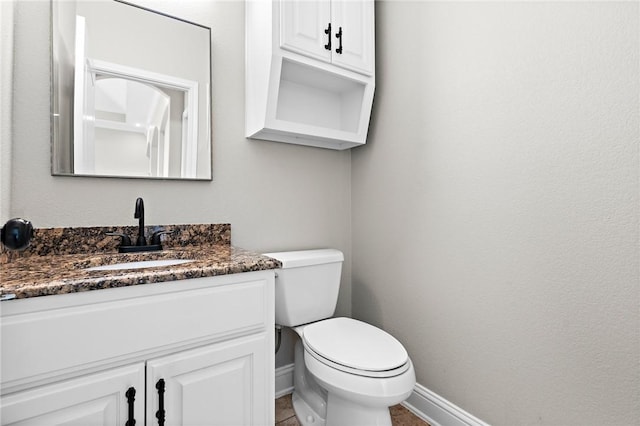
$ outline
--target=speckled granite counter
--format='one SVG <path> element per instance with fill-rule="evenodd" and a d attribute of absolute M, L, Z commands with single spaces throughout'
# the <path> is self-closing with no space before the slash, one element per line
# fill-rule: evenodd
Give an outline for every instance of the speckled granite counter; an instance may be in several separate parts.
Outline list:
<path fill-rule="evenodd" d="M 154 283 L 262 270 L 276 269 L 281 266 L 279 261 L 256 253 L 230 246 L 230 225 L 175 225 L 162 228 L 175 230 L 175 234 L 165 240 L 166 249 L 161 251 L 124 254 L 117 253 L 117 239 L 104 236 L 105 230 L 132 233 L 133 227 L 37 229 L 33 245 L 25 252 L 15 254 L 4 252 L 0 258 L 0 296 L 4 299 L 33 297 Z M 177 265 L 136 269 L 126 269 L 111 271 L 86 271 L 90 267 L 120 263 L 160 259 L 193 259 L 193 261 Z M 51 243 L 55 235 L 59 239 L 59 243 Z M 87 247 L 77 241 L 91 242 Z M 77 239 L 78 235 L 84 236 L 81 240 Z"/>

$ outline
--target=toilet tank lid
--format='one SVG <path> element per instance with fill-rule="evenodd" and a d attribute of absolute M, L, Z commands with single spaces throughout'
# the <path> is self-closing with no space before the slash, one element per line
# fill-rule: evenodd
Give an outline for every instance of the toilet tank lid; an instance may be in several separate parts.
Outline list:
<path fill-rule="evenodd" d="M 263 255 L 279 260 L 282 264 L 282 268 L 292 268 L 340 262 L 344 261 L 344 256 L 341 251 L 334 249 L 317 249 L 315 250 L 308 250 L 296 251 L 280 252 L 266 253 Z"/>

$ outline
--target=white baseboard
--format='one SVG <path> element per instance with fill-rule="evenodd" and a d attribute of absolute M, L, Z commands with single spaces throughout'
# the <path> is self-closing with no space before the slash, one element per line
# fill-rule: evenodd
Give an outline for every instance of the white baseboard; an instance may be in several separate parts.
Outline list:
<path fill-rule="evenodd" d="M 275 399 L 293 392 L 294 386 L 293 374 L 294 370 L 294 364 L 292 363 L 275 369 Z"/>
<path fill-rule="evenodd" d="M 432 426 L 489 426 L 487 423 L 477 418 L 449 401 L 445 399 L 421 385 L 417 383 L 414 390 L 408 399 L 401 404 L 422 419 L 426 421 Z"/>
<path fill-rule="evenodd" d="M 417 416 L 427 422 L 432 426 L 491 426 L 485 422 L 468 413 L 459 407 L 421 385 L 417 383 L 412 393 L 407 400 L 401 404 Z M 294 364 L 289 364 L 275 369 L 275 399 L 293 392 L 294 387 L 293 382 Z"/>

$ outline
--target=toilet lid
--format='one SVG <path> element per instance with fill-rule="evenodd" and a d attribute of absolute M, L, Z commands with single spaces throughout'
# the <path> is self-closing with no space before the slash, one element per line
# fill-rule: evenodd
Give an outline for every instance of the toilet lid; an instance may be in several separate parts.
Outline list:
<path fill-rule="evenodd" d="M 347 318 L 332 318 L 305 326 L 303 337 L 307 347 L 319 355 L 335 363 L 359 370 L 374 371 L 383 371 L 395 369 L 407 363 L 408 355 L 402 344 L 391 335 L 380 329 L 360 321 Z"/>

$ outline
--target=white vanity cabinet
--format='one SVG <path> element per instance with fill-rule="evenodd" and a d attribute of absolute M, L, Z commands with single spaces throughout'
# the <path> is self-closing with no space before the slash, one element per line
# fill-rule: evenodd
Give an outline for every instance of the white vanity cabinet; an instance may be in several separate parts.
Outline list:
<path fill-rule="evenodd" d="M 237 274 L 2 302 L 1 425 L 134 425 L 184 425 L 195 424 L 218 425 L 265 425 L 274 423 L 274 411 L 273 270 Z M 134 402 L 129 400 L 132 388 L 135 392 Z"/>
<path fill-rule="evenodd" d="M 375 85 L 375 37 L 373 0 L 246 0 L 245 15 L 246 45 L 246 88 L 245 92 L 246 122 L 246 136 L 252 138 L 341 150 L 359 146 L 366 142 Z"/>
<path fill-rule="evenodd" d="M 264 381 L 268 369 L 263 355 L 267 345 L 265 336 L 251 336 L 216 345 L 211 345 L 186 352 L 156 359 L 147 362 L 147 389 L 154 389 L 151 394 L 147 393 L 147 419 L 158 417 L 159 406 L 163 407 L 168 425 L 215 425 L 220 426 L 233 425 L 270 424 L 263 412 L 267 411 L 267 405 L 272 406 L 274 400 L 254 391 L 258 389 L 263 391 L 267 385 Z M 158 390 L 164 386 L 164 395 Z M 165 400 L 160 404 L 161 397 Z"/>
<path fill-rule="evenodd" d="M 129 406 L 131 405 L 131 419 L 142 419 L 144 414 L 144 387 L 145 367 L 143 362 L 129 366 L 116 368 L 93 374 L 86 374 L 73 379 L 61 381 L 2 397 L 2 425 L 40 426 L 49 425 L 126 425 L 129 418 Z"/>
<path fill-rule="evenodd" d="M 372 75 L 374 70 L 374 5 L 373 0 L 322 0 L 318 1 L 298 0 L 286 0 L 281 2 L 280 41 L 281 47 L 299 53 L 367 75 Z"/>

